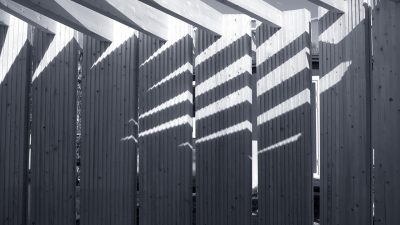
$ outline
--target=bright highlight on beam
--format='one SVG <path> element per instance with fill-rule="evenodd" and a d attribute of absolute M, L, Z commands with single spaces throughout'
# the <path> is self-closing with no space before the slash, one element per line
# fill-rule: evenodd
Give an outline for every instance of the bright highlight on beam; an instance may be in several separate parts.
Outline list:
<path fill-rule="evenodd" d="M 60 53 L 71 41 L 74 38 L 75 32 L 74 30 L 70 28 L 59 23 L 57 23 L 57 31 L 53 39 L 43 57 L 35 71 L 32 78 L 32 83 L 46 68 Z"/>
<path fill-rule="evenodd" d="M 148 130 L 144 131 L 139 134 L 139 137 L 142 137 L 147 136 L 152 134 L 161 132 L 165 130 L 171 129 L 182 125 L 187 125 L 185 124 L 192 126 L 193 121 L 191 116 L 190 115 L 186 115 L 181 117 L 180 117 L 167 122 L 152 128 Z"/>
<path fill-rule="evenodd" d="M 27 41 L 28 33 L 28 24 L 17 18 L 9 14 L 9 26 L 3 47 L 1 51 L 0 58 L 0 84 L 2 83 L 15 61 L 17 57 L 20 53 L 23 47 Z"/>
<path fill-rule="evenodd" d="M 320 83 L 319 92 L 321 94 L 328 90 L 340 82 L 343 78 L 346 73 L 346 72 L 351 65 L 352 63 L 352 61 L 346 61 L 337 65 L 337 66 L 322 77 L 319 82 Z"/>
<path fill-rule="evenodd" d="M 182 74 L 187 71 L 188 71 L 193 74 L 193 66 L 188 61 L 187 63 L 183 65 L 179 68 L 165 77 L 160 81 L 155 84 L 150 88 L 147 90 L 149 91 L 159 86 L 176 77 Z"/>
<path fill-rule="evenodd" d="M 248 121 L 247 120 L 245 121 L 227 128 L 214 133 L 198 139 L 197 138 L 196 143 L 200 143 L 216 139 L 222 137 L 232 134 L 242 131 L 247 130 L 251 132 L 252 132 L 252 124 Z"/>

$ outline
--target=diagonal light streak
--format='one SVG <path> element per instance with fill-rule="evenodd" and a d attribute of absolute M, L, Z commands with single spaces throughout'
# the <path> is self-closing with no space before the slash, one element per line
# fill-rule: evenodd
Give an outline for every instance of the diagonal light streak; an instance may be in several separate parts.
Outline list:
<path fill-rule="evenodd" d="M 190 115 L 187 115 L 180 117 L 167 122 L 152 128 L 148 130 L 144 131 L 139 134 L 139 137 L 143 137 L 166 130 L 183 125 L 187 124 L 191 126 L 192 126 L 193 120 L 192 122 L 192 118 Z"/>
<path fill-rule="evenodd" d="M 257 117 L 257 125 L 261 125 L 276 118 L 297 108 L 307 103 L 310 103 L 310 89 L 306 89 L 301 92 L 287 100 L 283 102 L 271 109 L 265 112 Z"/>
<path fill-rule="evenodd" d="M 258 154 L 261 154 L 266 152 L 280 147 L 295 142 L 300 139 L 300 137 L 303 135 L 300 133 L 291 137 L 279 142 L 264 149 L 259 151 Z"/>
<path fill-rule="evenodd" d="M 4 43 L 3 48 L 0 55 L 0 85 L 4 79 L 14 63 L 16 59 L 26 42 L 28 37 L 28 24 L 11 15 L 6 14 L 9 16 L 9 26 Z"/>
<path fill-rule="evenodd" d="M 59 23 L 57 23 L 57 31 L 53 39 L 43 57 L 35 71 L 32 78 L 33 82 L 45 69 L 58 55 L 70 42 L 74 37 L 75 32 L 74 30 L 63 25 Z"/>
<path fill-rule="evenodd" d="M 166 109 L 183 102 L 188 101 L 191 103 L 193 103 L 193 97 L 189 90 L 169 100 L 150 110 L 140 115 L 139 118 L 140 119 L 151 115 Z"/>
<path fill-rule="evenodd" d="M 197 138 L 196 143 L 200 143 L 208 141 L 219 138 L 225 136 L 235 133 L 245 130 L 249 130 L 251 133 L 252 129 L 252 125 L 249 121 L 245 121 L 240 123 L 224 129 L 214 133 L 198 139 Z"/>
<path fill-rule="evenodd" d="M 251 56 L 247 55 L 244 55 L 244 56 L 234 62 L 227 67 L 223 70 L 217 73 L 211 77 L 196 86 L 195 93 L 196 97 L 201 95 L 227 82 L 244 73 L 245 72 L 247 72 L 251 74 L 250 70 L 252 61 Z M 243 66 L 247 64 L 248 66 Z"/>
<path fill-rule="evenodd" d="M 168 75 L 160 81 L 152 86 L 147 90 L 149 91 L 159 86 L 176 77 L 182 74 L 187 71 L 188 71 L 193 74 L 193 67 L 188 61 L 187 63 L 183 65 L 179 68 L 177 69 L 173 72 Z"/>
<path fill-rule="evenodd" d="M 196 111 L 196 120 L 200 120 L 207 117 L 235 106 L 239 104 L 248 101 L 246 102 L 252 103 L 252 92 L 251 88 L 247 86 L 243 88 L 207 106 L 203 108 Z"/>

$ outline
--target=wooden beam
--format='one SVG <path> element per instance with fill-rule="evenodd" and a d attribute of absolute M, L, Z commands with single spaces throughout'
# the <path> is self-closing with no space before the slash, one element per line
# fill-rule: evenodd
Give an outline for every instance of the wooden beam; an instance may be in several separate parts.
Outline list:
<path fill-rule="evenodd" d="M 0 0 L 0 8 L 18 18 L 47 32 L 54 34 L 56 33 L 57 25 L 57 23 L 53 20 L 36 12 L 17 3 L 13 1 L 9 0 Z"/>
<path fill-rule="evenodd" d="M 345 11 L 345 3 L 347 3 L 343 0 L 308 0 L 311 2 L 328 10 L 340 13 L 344 13 Z"/>
<path fill-rule="evenodd" d="M 168 25 L 169 21 L 176 20 L 176 19 L 145 4 L 136 0 L 72 0 L 84 6 L 133 28 L 147 34 L 154 36 L 163 40 L 168 40 L 168 33 L 169 29 Z"/>
<path fill-rule="evenodd" d="M 241 12 L 262 22 L 267 23 L 272 26 L 277 27 L 282 27 L 283 20 L 282 11 L 274 7 L 266 2 L 262 0 L 216 0 Z"/>
<path fill-rule="evenodd" d="M 113 29 L 115 21 L 111 19 L 93 11 L 81 5 L 69 0 L 13 0 L 22 5 L 48 17 L 85 34 L 95 37 L 101 40 L 109 41 L 113 41 Z"/>
<path fill-rule="evenodd" d="M 184 21 L 194 26 L 208 30 L 217 35 L 222 35 L 223 31 L 223 24 L 222 26 L 223 18 L 223 14 L 211 7 L 207 4 L 200 0 L 190 0 L 192 1 L 184 0 L 138 0 L 168 14 Z"/>
<path fill-rule="evenodd" d="M 9 26 L 10 15 L 6 12 L 0 9 L 0 25 L 7 26 Z"/>

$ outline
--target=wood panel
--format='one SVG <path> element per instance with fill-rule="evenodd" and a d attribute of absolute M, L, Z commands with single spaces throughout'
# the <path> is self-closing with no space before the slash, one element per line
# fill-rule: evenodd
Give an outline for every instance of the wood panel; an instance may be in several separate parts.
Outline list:
<path fill-rule="evenodd" d="M 313 213 L 312 208 L 312 178 L 311 117 L 311 98 L 310 41 L 310 14 L 307 10 L 285 11 L 283 17 L 283 27 L 279 30 L 264 24 L 257 28 L 257 93 L 259 108 L 257 120 L 259 148 L 258 152 L 259 198 L 259 224 L 312 224 Z"/>
<path fill-rule="evenodd" d="M 75 169 L 76 163 L 75 159 L 76 139 L 76 98 L 78 50 L 79 46 L 74 36 L 76 31 L 58 24 L 57 33 L 53 35 L 35 29 L 33 36 L 33 65 L 34 71 L 32 79 L 32 94 L 31 157 L 31 224 L 51 225 L 49 224 L 71 225 L 75 224 L 75 186 L 76 180 Z"/>
<path fill-rule="evenodd" d="M 171 225 L 185 225 L 192 224 L 192 161 L 193 147 L 192 140 L 193 94 L 192 86 L 193 74 L 193 46 L 192 27 L 181 23 L 176 24 L 170 23 L 170 29 L 174 29 L 169 40 L 163 44 L 158 40 L 145 35 L 140 36 L 139 53 L 140 60 L 139 77 L 139 160 L 140 166 L 139 170 L 140 182 L 139 186 L 140 196 L 140 218 L 139 223 L 143 225 L 156 225 L 160 224 Z"/>
<path fill-rule="evenodd" d="M 250 18 L 242 15 L 228 15 L 224 17 L 224 32 L 219 40 L 206 31 L 198 30 L 196 34 L 196 48 L 195 71 L 196 89 L 195 87 L 196 130 L 196 224 L 200 225 L 213 224 L 229 225 L 241 224 L 247 224 L 251 221 L 252 165 L 251 161 L 252 149 L 252 96 L 251 77 L 252 71 Z"/>
<path fill-rule="evenodd" d="M 372 131 L 374 155 L 374 175 L 375 179 L 374 184 L 375 196 L 374 200 L 375 206 L 375 215 L 374 224 L 381 225 L 400 224 L 400 214 L 397 212 L 400 207 L 400 166 L 399 162 L 400 156 L 400 89 L 398 89 L 400 69 L 399 59 L 400 55 L 399 39 L 400 41 L 400 29 L 399 25 L 400 17 L 400 6 L 399 2 L 393 1 L 375 1 L 372 17 L 373 54 L 372 97 Z"/>
<path fill-rule="evenodd" d="M 119 39 L 110 44 L 87 36 L 83 36 L 82 65 L 82 130 L 81 161 L 81 225 L 109 225 L 113 224 L 128 225 L 137 224 L 136 202 L 137 178 L 137 166 L 138 110 L 138 34 L 132 30 L 126 29 L 118 31 Z"/>
<path fill-rule="evenodd" d="M 17 225 L 26 223 L 26 205 L 27 196 L 26 191 L 27 179 L 28 119 L 28 95 L 30 75 L 30 68 L 31 46 L 28 39 L 30 35 L 30 27 L 22 21 L 12 16 L 9 19 L 8 27 L 0 25 L 0 200 L 0 224 L 9 225 Z"/>
<path fill-rule="evenodd" d="M 371 224 L 371 169 L 370 122 L 369 117 L 370 109 L 368 97 L 369 90 L 368 85 L 370 61 L 368 48 L 369 44 L 368 37 L 369 22 L 365 16 L 365 10 L 362 5 L 364 1 L 358 0 L 351 0 L 346 2 L 346 13 L 342 14 L 319 9 L 320 51 L 320 72 L 321 138 L 321 225 L 336 224 Z"/>

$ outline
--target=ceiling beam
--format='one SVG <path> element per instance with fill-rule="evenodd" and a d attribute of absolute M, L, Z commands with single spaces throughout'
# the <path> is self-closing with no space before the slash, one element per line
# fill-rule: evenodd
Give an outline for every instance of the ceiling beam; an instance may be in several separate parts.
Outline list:
<path fill-rule="evenodd" d="M 145 4 L 136 0 L 73 0 L 73 1 L 104 15 L 120 22 L 124 24 L 142 32 L 156 37 L 161 39 L 165 41 L 168 39 L 168 32 L 169 28 L 168 25 L 169 21 L 176 19 Z"/>
<path fill-rule="evenodd" d="M 200 28 L 205 29 L 217 35 L 222 35 L 223 25 L 222 26 L 223 18 L 223 14 L 204 2 L 200 0 L 190 0 L 192 1 L 184 0 L 139 0 L 159 10 L 177 18 L 186 22 L 192 25 Z"/>
<path fill-rule="evenodd" d="M 343 0 L 308 0 L 311 2 L 328 10 L 340 13 L 344 13 L 345 11 L 345 3 L 347 3 Z"/>
<path fill-rule="evenodd" d="M 282 27 L 283 20 L 282 11 L 269 4 L 263 0 L 216 0 L 243 13 L 260 21 L 268 24 L 274 27 Z"/>
<path fill-rule="evenodd" d="M 86 34 L 97 38 L 101 40 L 109 41 L 113 41 L 113 29 L 115 21 L 111 19 L 93 11 L 74 2 L 69 0 L 13 0 L 22 5 L 48 17 L 74 29 L 81 32 Z"/>
<path fill-rule="evenodd" d="M 32 10 L 21 5 L 13 1 L 9 0 L 0 0 L 0 8 L 12 15 L 32 25 L 49 33 L 55 34 L 56 32 L 57 26 L 57 22 Z"/>
<path fill-rule="evenodd" d="M 8 13 L 0 9 L 0 25 L 7 26 L 9 26 L 9 23 L 10 17 Z"/>

